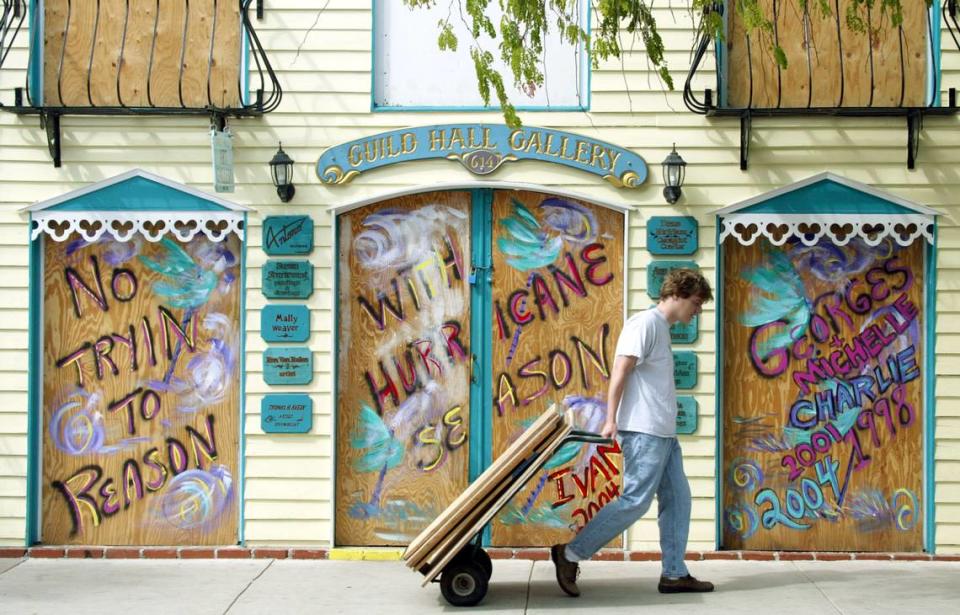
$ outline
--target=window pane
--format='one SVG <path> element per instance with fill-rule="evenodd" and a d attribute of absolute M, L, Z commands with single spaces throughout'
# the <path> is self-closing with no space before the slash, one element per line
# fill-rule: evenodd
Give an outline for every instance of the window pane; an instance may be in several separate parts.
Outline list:
<path fill-rule="evenodd" d="M 483 105 L 477 86 L 475 73 L 469 51 L 473 39 L 463 19 L 455 12 L 449 20 L 460 42 L 457 51 L 440 51 L 437 44 L 439 32 L 438 22 L 447 19 L 450 8 L 446 2 L 433 7 L 413 10 L 396 0 L 374 0 L 374 104 L 379 107 L 463 107 Z M 509 97 L 513 104 L 524 107 L 585 107 L 587 103 L 587 62 L 583 45 L 572 46 L 561 41 L 554 24 L 545 47 L 545 82 L 543 87 L 528 93 L 516 89 L 508 70 L 499 59 L 499 39 L 480 36 L 481 47 L 497 56 L 496 66 L 504 75 Z M 494 24 L 499 24 L 501 13 L 497 3 L 491 3 L 489 17 Z M 586 3 L 580 2 L 581 23 L 587 23 Z M 495 92 L 491 92 L 491 104 L 496 104 Z M 548 23 L 555 20 L 548 14 Z"/>

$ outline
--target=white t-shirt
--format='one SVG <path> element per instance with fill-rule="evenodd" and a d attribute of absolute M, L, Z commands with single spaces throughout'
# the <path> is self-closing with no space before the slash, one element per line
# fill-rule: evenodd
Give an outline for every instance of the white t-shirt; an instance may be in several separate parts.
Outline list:
<path fill-rule="evenodd" d="M 677 402 L 674 381 L 674 364 L 670 336 L 670 326 L 666 318 L 658 308 L 654 307 L 631 316 L 626 322 L 617 343 L 616 355 L 637 357 L 637 363 L 627 376 L 617 416 L 618 429 L 649 434 L 662 437 L 674 437 L 676 433 Z"/>

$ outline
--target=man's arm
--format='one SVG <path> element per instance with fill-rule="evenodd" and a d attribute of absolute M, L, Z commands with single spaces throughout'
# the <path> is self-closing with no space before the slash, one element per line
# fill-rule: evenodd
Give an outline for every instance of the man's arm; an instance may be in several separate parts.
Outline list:
<path fill-rule="evenodd" d="M 627 376 L 637 363 L 637 357 L 622 355 L 617 355 L 615 360 L 608 389 L 606 419 L 601 432 L 602 437 L 613 438 L 617 433 L 617 413 Z"/>

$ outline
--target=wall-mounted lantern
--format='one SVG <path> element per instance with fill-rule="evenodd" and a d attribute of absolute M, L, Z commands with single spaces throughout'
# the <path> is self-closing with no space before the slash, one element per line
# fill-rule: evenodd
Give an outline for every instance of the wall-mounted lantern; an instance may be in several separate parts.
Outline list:
<path fill-rule="evenodd" d="M 282 148 L 281 143 L 278 150 L 269 162 L 273 182 L 277 189 L 278 195 L 282 202 L 289 202 L 295 194 L 295 187 L 293 183 L 293 170 L 294 160 L 290 158 Z"/>
<path fill-rule="evenodd" d="M 664 186 L 663 194 L 666 201 L 670 204 L 676 203 L 682 194 L 681 188 L 683 184 L 685 176 L 685 168 L 687 164 L 677 152 L 674 144 L 672 150 L 662 163 L 662 171 Z"/>

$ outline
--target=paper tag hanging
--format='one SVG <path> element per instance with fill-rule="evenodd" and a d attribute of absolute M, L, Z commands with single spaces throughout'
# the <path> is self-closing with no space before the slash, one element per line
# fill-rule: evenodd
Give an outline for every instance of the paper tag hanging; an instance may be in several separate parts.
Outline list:
<path fill-rule="evenodd" d="M 228 130 L 218 131 L 212 128 L 211 133 L 212 157 L 214 181 L 214 188 L 216 192 L 234 192 L 235 185 L 234 176 L 234 163 L 232 141 L 232 134 Z"/>

